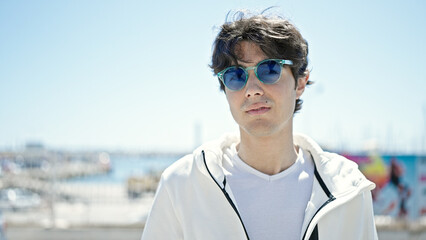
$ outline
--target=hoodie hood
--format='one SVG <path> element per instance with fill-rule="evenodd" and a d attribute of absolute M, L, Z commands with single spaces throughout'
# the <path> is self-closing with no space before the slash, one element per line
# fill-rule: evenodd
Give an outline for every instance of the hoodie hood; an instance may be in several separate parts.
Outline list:
<path fill-rule="evenodd" d="M 294 144 L 309 152 L 314 160 L 315 165 L 319 173 L 325 184 L 333 195 L 337 198 L 348 193 L 360 188 L 366 188 L 369 190 L 374 189 L 375 184 L 365 178 L 365 176 L 359 171 L 358 166 L 355 162 L 351 161 L 340 155 L 323 151 L 319 145 L 308 136 L 301 134 L 294 134 Z"/>
<path fill-rule="evenodd" d="M 195 149 L 193 153 L 194 158 L 196 166 L 201 172 L 210 177 L 205 165 L 204 160 L 208 167 L 210 172 L 222 189 L 225 187 L 223 183 L 225 179 L 225 176 L 223 170 L 223 156 L 225 149 L 229 148 L 233 143 L 239 143 L 241 138 L 236 134 L 227 134 L 216 140 L 208 142 Z"/>
<path fill-rule="evenodd" d="M 308 136 L 301 134 L 294 134 L 293 140 L 294 144 L 311 154 L 317 169 L 326 186 L 335 197 L 337 197 L 365 188 L 369 190 L 373 189 L 375 185 L 364 177 L 364 175 L 358 170 L 358 166 L 355 162 L 349 161 L 345 158 L 337 154 L 326 152 L 324 152 L 320 146 Z M 198 169 L 207 176 L 209 175 L 204 164 L 204 159 L 211 173 L 218 183 L 222 184 L 225 179 L 225 176 L 223 170 L 223 155 L 226 149 L 230 147 L 234 143 L 239 143 L 240 139 L 238 134 L 226 134 L 217 140 L 205 143 L 195 150 L 193 154 Z"/>

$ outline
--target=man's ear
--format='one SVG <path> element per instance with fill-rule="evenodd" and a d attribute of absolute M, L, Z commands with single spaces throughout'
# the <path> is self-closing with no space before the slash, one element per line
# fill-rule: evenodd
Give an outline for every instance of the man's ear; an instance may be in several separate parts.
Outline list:
<path fill-rule="evenodd" d="M 297 82 L 296 91 L 296 99 L 299 99 L 303 93 L 306 87 L 307 83 L 309 79 L 310 74 L 308 70 L 307 73 L 305 76 L 299 78 Z"/>

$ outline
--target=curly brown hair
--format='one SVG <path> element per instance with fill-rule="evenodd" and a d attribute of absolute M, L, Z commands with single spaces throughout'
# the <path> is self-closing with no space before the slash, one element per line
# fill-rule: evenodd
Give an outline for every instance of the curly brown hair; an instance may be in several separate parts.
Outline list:
<path fill-rule="evenodd" d="M 278 16 L 268 17 L 262 14 L 256 15 L 252 15 L 248 14 L 243 11 L 238 11 L 231 16 L 233 21 L 227 21 L 222 25 L 213 45 L 213 50 L 211 67 L 215 75 L 222 70 L 237 63 L 238 57 L 235 51 L 238 43 L 242 41 L 249 41 L 254 43 L 259 46 L 262 51 L 270 58 L 285 59 L 293 61 L 293 65 L 289 66 L 297 85 L 297 78 L 306 77 L 309 72 L 307 68 L 308 64 L 308 43 L 302 36 L 297 28 L 287 20 Z M 300 111 L 303 100 L 297 98 L 294 112 Z M 219 80 L 221 90 L 225 92 L 225 85 Z M 314 83 L 308 80 L 307 85 Z"/>

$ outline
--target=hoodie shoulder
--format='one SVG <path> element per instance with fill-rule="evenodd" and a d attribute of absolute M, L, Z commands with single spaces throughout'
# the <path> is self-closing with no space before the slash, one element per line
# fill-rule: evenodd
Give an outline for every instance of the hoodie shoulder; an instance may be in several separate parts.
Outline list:
<path fill-rule="evenodd" d="M 184 176 L 189 175 L 190 172 L 193 164 L 194 159 L 193 154 L 189 154 L 179 159 L 164 170 L 162 174 L 162 179 L 165 181 L 169 181 L 169 179 L 172 179 L 180 176 Z"/>
<path fill-rule="evenodd" d="M 319 155 L 323 156 L 321 157 L 322 161 L 321 163 L 322 167 L 326 167 L 327 168 L 327 172 L 332 173 L 332 175 L 339 175 L 342 177 L 346 177 L 347 175 L 360 174 L 362 175 L 358 168 L 358 164 L 353 161 L 348 159 L 345 157 L 338 154 L 324 151 Z"/>
<path fill-rule="evenodd" d="M 369 188 L 374 188 L 374 184 L 367 180 L 358 168 L 358 165 L 354 162 L 338 154 L 324 151 L 322 149 L 314 140 L 305 135 L 299 134 L 295 134 L 294 139 L 295 144 L 308 151 L 312 156 L 318 172 L 323 180 L 333 193 L 339 194 L 356 189 L 362 185 L 366 185 L 373 186 Z"/>
<path fill-rule="evenodd" d="M 338 154 L 334 153 L 326 152 L 322 152 L 321 157 L 322 161 L 320 166 L 318 166 L 318 171 L 322 176 L 326 182 L 328 182 L 331 187 L 333 192 L 337 194 L 343 194 L 346 192 L 357 189 L 365 185 L 369 185 L 369 189 L 374 188 L 374 184 L 365 178 L 365 177 L 359 169 L 356 163 Z"/>

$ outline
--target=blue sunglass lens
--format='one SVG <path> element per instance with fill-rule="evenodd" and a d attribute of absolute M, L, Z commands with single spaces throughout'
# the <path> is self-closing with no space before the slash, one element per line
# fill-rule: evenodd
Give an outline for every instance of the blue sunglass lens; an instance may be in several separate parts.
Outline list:
<path fill-rule="evenodd" d="M 226 87 L 232 90 L 236 91 L 241 89 L 245 86 L 246 80 L 246 74 L 244 70 L 240 68 L 234 67 L 232 67 L 227 70 L 223 75 L 223 81 Z"/>
<path fill-rule="evenodd" d="M 268 61 L 262 62 L 257 68 L 257 75 L 260 80 L 264 83 L 267 84 L 271 84 L 275 83 L 279 80 L 281 73 L 281 66 L 278 62 L 270 60 Z"/>

